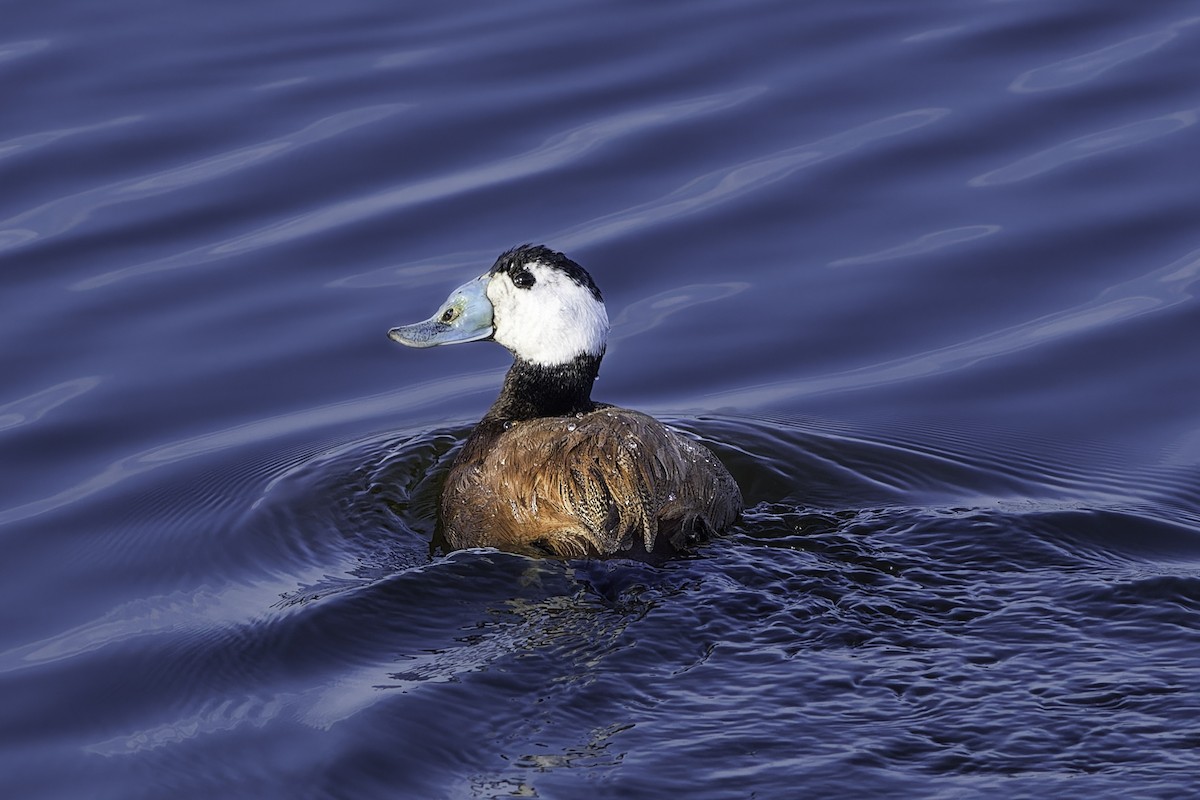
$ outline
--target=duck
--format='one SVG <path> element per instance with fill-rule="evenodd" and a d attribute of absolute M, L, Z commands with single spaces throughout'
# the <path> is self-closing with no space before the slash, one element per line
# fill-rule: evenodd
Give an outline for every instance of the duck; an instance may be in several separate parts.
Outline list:
<path fill-rule="evenodd" d="M 744 504 L 739 486 L 723 463 L 705 446 L 644 413 L 593 400 L 591 395 L 606 348 L 610 324 L 602 295 L 591 275 L 575 261 L 544 245 L 523 244 L 502 253 L 488 271 L 454 290 L 430 319 L 388 330 L 389 339 L 411 348 L 421 348 L 490 340 L 508 349 L 513 358 L 497 399 L 474 427 L 452 461 L 440 491 L 439 530 L 450 549 L 491 548 L 530 556 L 566 559 L 627 558 L 657 563 L 728 530 L 740 516 Z"/>

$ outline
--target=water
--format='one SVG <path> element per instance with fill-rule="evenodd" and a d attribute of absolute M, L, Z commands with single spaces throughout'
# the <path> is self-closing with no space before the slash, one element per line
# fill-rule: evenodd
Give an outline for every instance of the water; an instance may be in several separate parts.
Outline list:
<path fill-rule="evenodd" d="M 0 795 L 26 798 L 375 797 L 1188 796 L 1200 763 L 1200 371 L 1197 367 L 1200 197 L 1193 168 L 1200 145 L 1200 10 L 1192 3 L 719 3 L 456 4 L 453 9 L 352 4 L 12 6 L 0 34 L 0 261 L 3 271 L 0 381 Z M 615 323 L 596 397 L 654 413 L 706 440 L 739 479 L 750 509 L 732 534 L 667 565 L 534 561 L 502 553 L 432 550 L 438 480 L 454 447 L 495 396 L 508 357 L 493 345 L 410 352 L 386 340 L 387 328 L 426 317 L 452 288 L 520 241 L 548 242 L 591 268 Z"/>

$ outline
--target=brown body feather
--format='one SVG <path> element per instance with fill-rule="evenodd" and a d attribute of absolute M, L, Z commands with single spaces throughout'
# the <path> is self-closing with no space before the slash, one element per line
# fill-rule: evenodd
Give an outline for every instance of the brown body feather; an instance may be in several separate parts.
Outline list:
<path fill-rule="evenodd" d="M 451 469 L 443 489 L 441 510 L 444 536 L 453 548 L 489 546 L 530 555 L 568 557 L 625 556 L 656 558 L 678 551 L 696 538 L 723 531 L 735 521 L 743 508 L 739 488 L 724 466 L 709 450 L 642 413 L 601 405 L 586 413 L 511 421 L 485 416 L 467 441 Z"/>

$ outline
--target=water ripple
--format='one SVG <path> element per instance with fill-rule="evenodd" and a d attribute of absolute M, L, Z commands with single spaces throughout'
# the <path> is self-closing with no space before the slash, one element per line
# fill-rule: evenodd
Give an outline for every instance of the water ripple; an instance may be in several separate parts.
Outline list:
<path fill-rule="evenodd" d="M 921 255 L 998 233 L 1003 228 L 998 225 L 973 225 L 953 228 L 925 234 L 912 241 L 866 255 L 839 259 L 829 263 L 829 267 L 839 267 L 880 262 Z"/>
<path fill-rule="evenodd" d="M 625 307 L 612 323 L 611 342 L 636 335 L 656 327 L 671 315 L 698 305 L 727 298 L 751 288 L 751 284 L 743 282 L 726 282 L 714 284 L 695 284 L 674 288 L 639 300 Z"/>
<path fill-rule="evenodd" d="M 38 39 L 0 44 L 0 62 L 12 60 L 37 52 L 45 48 L 50 44 L 50 40 L 46 39 Z"/>
<path fill-rule="evenodd" d="M 165 465 L 301 431 L 312 431 L 322 427 L 394 413 L 396 408 L 404 408 L 410 411 L 440 404 L 448 393 L 467 393 L 494 388 L 504 371 L 491 370 L 481 373 L 420 383 L 399 390 L 264 419 L 158 446 L 119 459 L 97 474 L 55 494 L 0 511 L 0 526 L 44 514 L 80 501 L 135 476 Z"/>
<path fill-rule="evenodd" d="M 1018 93 L 1029 93 L 1059 89 L 1087 82 L 1122 64 L 1157 50 L 1177 37 L 1181 29 L 1200 22 L 1200 17 L 1191 17 L 1168 26 L 1164 29 L 1136 36 L 1094 51 L 1062 60 L 1024 72 L 1013 81 L 1008 90 Z"/>
<path fill-rule="evenodd" d="M 955 25 L 949 26 L 934 28 L 904 37 L 901 41 L 905 43 L 917 43 L 940 39 L 958 35 L 967 29 L 967 25 Z"/>
<path fill-rule="evenodd" d="M 1029 179 L 1074 161 L 1090 158 L 1108 152 L 1140 144 L 1178 131 L 1194 125 L 1200 117 L 1199 109 L 1188 109 L 1166 115 L 1136 122 L 1079 137 L 1018 160 L 1009 165 L 980 175 L 968 181 L 969 186 L 985 186 L 1005 184 Z"/>
<path fill-rule="evenodd" d="M 0 430 L 21 426 L 36 421 L 55 408 L 97 387 L 103 379 L 98 376 L 87 376 L 63 382 L 0 406 Z"/>
<path fill-rule="evenodd" d="M 766 187 L 785 178 L 794 172 L 850 153 L 883 139 L 905 134 L 939 121 L 951 112 L 945 108 L 923 108 L 888 116 L 815 141 L 711 171 L 657 199 L 602 216 L 566 230 L 536 237 L 564 250 L 581 249 L 596 242 L 610 241 L 646 228 L 692 215 Z M 447 274 L 478 269 L 495 255 L 479 251 L 441 256 L 399 267 L 389 267 L 333 281 L 329 286 L 347 288 L 372 288 L 395 284 L 418 285 L 431 279 L 444 280 Z"/>
<path fill-rule="evenodd" d="M 109 206 L 137 201 L 218 179 L 279 157 L 294 150 L 337 135 L 353 128 L 379 120 L 407 107 L 398 103 L 358 109 L 331 115 L 295 132 L 261 143 L 244 147 L 147 176 L 127 179 L 54 200 L 0 222 L 0 252 L 33 241 L 62 234 L 77 227 L 98 211 Z M 118 270 L 74 284 L 71 288 L 82 289 L 94 288 L 119 279 L 127 270 Z"/>
<path fill-rule="evenodd" d="M 592 221 L 549 238 L 565 249 L 582 248 L 595 242 L 608 241 L 654 225 L 688 216 L 761 189 L 786 177 L 796 171 L 843 156 L 884 139 L 906 134 L 940 121 L 951 112 L 946 108 L 923 108 L 892 115 L 848 129 L 819 140 L 709 172 L 661 198 Z"/>
<path fill-rule="evenodd" d="M 50 637 L 0 654 L 0 675 L 76 657 L 106 647 L 138 640 L 249 623 L 262 614 L 281 594 L 295 589 L 295 578 L 302 575 L 270 578 L 246 584 L 234 584 L 218 587 L 208 585 L 180 590 L 164 595 L 142 598 L 115 606 L 96 619 Z M 310 567 L 308 576 L 312 581 L 318 579 L 323 567 Z"/>
<path fill-rule="evenodd" d="M 1196 249 L 1166 266 L 1145 275 L 1106 289 L 1095 299 L 1087 303 L 980 336 L 957 344 L 903 358 L 823 376 L 792 379 L 756 385 L 711 395 L 712 401 L 745 409 L 764 407 L 798 397 L 842 392 L 938 375 L 973 366 L 980 362 L 1113 325 L 1169 307 L 1189 302 L 1193 298 L 1192 286 L 1200 276 L 1200 249 Z"/>
<path fill-rule="evenodd" d="M 19 154 L 24 154 L 64 138 L 91 133 L 108 128 L 121 126 L 144 120 L 144 115 L 128 115 L 96 123 L 29 134 L 0 142 L 0 160 Z"/>
<path fill-rule="evenodd" d="M 257 574 L 245 582 L 221 581 L 215 573 L 189 587 L 119 604 L 93 621 L 0 655 L 0 672 L 10 692 L 39 693 L 71 676 L 91 693 L 110 676 L 138 675 L 136 687 L 113 680 L 121 716 L 77 731 L 73 747 L 148 770 L 205 763 L 250 737 L 304 748 L 296 733 L 362 738 L 408 741 L 407 759 L 464 738 L 472 740 L 469 771 L 477 785 L 517 785 L 532 774 L 544 794 L 555 769 L 606 769 L 662 750 L 661 738 L 679 743 L 666 761 L 689 766 L 655 773 L 675 795 L 694 778 L 695 765 L 731 747 L 767 747 L 766 764 L 779 765 L 803 737 L 804 765 L 851 747 L 861 762 L 902 771 L 940 758 L 941 769 L 966 775 L 1032 768 L 1055 751 L 1059 771 L 1113 759 L 1080 744 L 1078 728 L 1103 712 L 1105 735 L 1145 756 L 1164 747 L 1190 753 L 1191 740 L 1137 740 L 1147 720 L 1161 725 L 1189 693 L 1195 676 L 1178 666 L 1195 647 L 1197 573 L 1182 558 L 1196 559 L 1200 530 L 1064 499 L 1035 500 L 1027 490 L 1046 484 L 1044 472 L 1022 463 L 1018 497 L 1008 502 L 962 492 L 996 482 L 996 464 L 972 463 L 961 454 L 732 419 L 723 430 L 730 440 L 773 454 L 811 485 L 828 482 L 833 506 L 758 502 L 733 534 L 707 545 L 701 555 L 662 566 L 540 561 L 484 550 L 458 552 L 324 593 L 306 590 L 355 559 L 322 553 L 308 560 L 259 561 L 264 519 L 253 520 L 229 546 Z M 328 525 L 297 506 L 303 496 L 322 510 L 346 506 L 310 489 L 341 477 L 362 454 L 352 442 L 286 468 L 260 498 L 291 513 L 290 534 Z M 429 455 L 409 448 L 392 467 L 364 468 L 375 480 L 428 472 Z M 853 485 L 868 482 L 894 499 L 955 498 L 962 502 L 861 505 Z M 1132 655 L 1138 642 L 1176 640 L 1178 664 L 1156 648 L 1152 665 Z M 1180 554 L 1171 574 L 1153 556 L 1163 550 Z M 229 769 L 244 783 L 254 766 L 232 758 Z M 980 692 L 1002 698 L 981 712 Z M 1185 263 L 1172 273 L 1195 274 Z"/>
<path fill-rule="evenodd" d="M 760 93 L 761 89 L 751 88 L 718 93 L 611 115 L 554 136 L 532 150 L 515 156 L 349 200 L 329 204 L 222 242 L 108 273 L 71 285 L 75 289 L 91 289 L 126 278 L 169 270 L 193 267 L 231 256 L 294 240 L 418 204 L 503 183 L 566 165 L 592 150 L 622 137 L 653 127 L 678 124 L 689 118 L 712 113 L 735 106 Z"/>
<path fill-rule="evenodd" d="M 622 629 L 629 618 L 605 613 L 603 606 L 578 602 L 569 565 L 552 562 L 531 562 L 521 557 L 483 551 L 463 551 L 343 594 L 255 618 L 252 612 L 214 625 L 208 617 L 182 619 L 183 627 L 152 622 L 144 649 L 159 649 L 167 662 L 204 660 L 206 693 L 226 683 L 238 700 L 221 699 L 186 708 L 182 717 L 95 742 L 86 749 L 105 755 L 127 755 L 250 726 L 258 727 L 280 715 L 312 728 L 327 730 L 376 705 L 428 687 L 457 682 L 532 647 L 544 648 L 558 640 L 578 648 L 613 635 L 612 628 Z M 295 654 L 250 667 L 247 651 L 265 638 L 274 641 L 282 654 L 295 649 Z M 278 674 L 277 690 L 256 691 L 251 699 L 239 692 L 248 674 Z M 442 615 L 411 614 L 411 610 L 437 604 L 452 593 L 455 608 Z M 197 680 L 191 670 L 160 668 L 171 684 Z M 321 674 L 320 681 L 295 689 L 296 672 Z M 131 658 L 138 649 L 122 645 L 111 657 Z M 507 592 L 510 598 L 497 610 L 495 597 Z M 394 620 L 391 624 L 371 624 L 382 617 Z M 186 636 L 187 629 L 198 624 L 197 635 Z"/>

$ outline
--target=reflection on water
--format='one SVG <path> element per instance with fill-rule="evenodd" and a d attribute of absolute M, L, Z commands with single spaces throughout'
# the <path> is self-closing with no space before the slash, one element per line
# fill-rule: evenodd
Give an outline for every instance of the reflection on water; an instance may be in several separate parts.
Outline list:
<path fill-rule="evenodd" d="M 778 423 L 725 418 L 712 429 L 751 448 L 741 456 L 723 452 L 743 485 L 761 486 L 753 472 L 774 461 L 803 468 L 808 495 L 839 498 L 833 508 L 756 501 L 735 533 L 662 568 L 612 562 L 561 563 L 485 551 L 463 551 L 322 594 L 301 589 L 301 603 L 272 604 L 269 591 L 224 592 L 216 614 L 206 607 L 206 590 L 184 593 L 152 615 L 116 608 L 109 618 L 20 659 L 27 676 L 39 660 L 103 656 L 129 662 L 147 649 L 158 652 L 156 692 L 194 680 L 177 662 L 199 657 L 227 688 L 215 697 L 201 695 L 169 713 L 146 707 L 121 729 L 88 739 L 82 751 L 109 759 L 198 759 L 240 736 L 283 737 L 295 746 L 314 737 L 381 737 L 380 746 L 395 747 L 416 734 L 445 735 L 420 709 L 439 707 L 458 736 L 470 738 L 471 761 L 443 778 L 476 786 L 544 786 L 573 772 L 613 776 L 668 735 L 683 758 L 698 764 L 747 736 L 780 743 L 803 709 L 805 754 L 835 753 L 856 742 L 896 770 L 948 756 L 929 736 L 954 738 L 952 774 L 993 773 L 1024 763 L 1029 749 L 1008 739 L 1014 720 L 1052 745 L 1072 737 L 1073 709 L 1087 705 L 1111 736 L 1144 759 L 1185 748 L 1184 740 L 1141 739 L 1141 725 L 1163 725 L 1192 674 L 1174 671 L 1144 673 L 1144 658 L 1120 642 L 1130 631 L 1147 643 L 1196 623 L 1200 610 L 1188 597 L 1200 576 L 1175 580 L 1144 572 L 1149 552 L 1172 553 L 1186 563 L 1200 560 L 1200 527 L 1150 521 L 1123 510 L 1130 498 L 1081 486 L 1035 502 L 1026 492 L 1049 489 L 1047 479 L 1022 462 L 1025 499 L 987 499 L 997 483 L 1011 483 L 1010 464 L 952 461 L 918 450 Z M 337 487 L 345 468 L 394 447 L 378 439 L 316 455 L 280 473 L 265 499 L 297 525 L 329 531 L 362 523 L 327 526 L 310 515 L 345 514 L 372 499 L 370 488 L 349 504 L 331 502 L 317 486 Z M 1095 750 L 1068 748 L 1056 756 L 1036 749 L 1039 763 L 1066 770 L 1102 759 Z M 436 453 L 413 441 L 385 471 L 419 474 Z M 275 568 L 299 585 L 326 560 L 314 553 Z M 915 752 L 902 756 L 878 744 L 880 724 L 899 737 L 915 735 Z M 659 789 L 680 788 L 695 775 L 671 770 L 653 773 Z M 738 679 L 748 669 L 769 679 L 753 688 Z M 398 523 L 418 522 L 422 511 L 400 509 Z M 1113 621 L 1107 611 L 1118 596 L 1127 616 Z M 950 736 L 969 717 L 973 736 Z M 1004 702 L 978 704 L 983 687 Z M 764 768 L 785 755 L 770 744 Z M 702 731 L 715 723 L 720 733 L 711 743 Z M 292 506 L 298 497 L 312 497 L 313 508 Z M 765 772 L 772 784 L 788 773 Z M 1086 663 L 1066 654 L 1089 652 Z"/>
<path fill-rule="evenodd" d="M 720 284 L 697 284 L 675 288 L 640 300 L 625 307 L 612 322 L 612 333 L 610 340 L 614 341 L 634 336 L 657 327 L 671 315 L 690 310 L 701 304 L 719 301 L 752 288 L 748 283 L 729 282 Z"/>
<path fill-rule="evenodd" d="M 675 124 L 692 116 L 716 112 L 741 103 L 757 92 L 751 91 L 734 91 L 626 113 L 588 124 L 550 138 L 537 148 L 499 162 L 494 162 L 372 195 L 332 204 L 259 229 L 213 246 L 207 246 L 76 283 L 72 288 L 91 289 L 125 277 L 201 265 L 227 257 L 306 237 L 386 213 L 393 213 L 408 206 L 426 203 L 552 169 L 577 159 L 593 148 L 608 144 L 614 139 L 654 127 Z M 360 117 L 366 109 L 350 113 Z M 394 113 L 399 108 L 391 108 L 386 114 Z"/>
<path fill-rule="evenodd" d="M 96 123 L 24 135 L 0 142 L 0 160 L 20 155 L 28 155 L 31 151 L 65 138 L 93 133 L 107 128 L 123 126 L 142 121 L 144 116 L 135 115 L 120 117 Z M 11 231 L 0 231 L 0 242 L 6 242 L 15 238 L 19 235 Z"/>
<path fill-rule="evenodd" d="M 555 243 L 555 247 L 568 252 L 599 242 L 627 236 L 641 229 L 694 215 L 784 179 L 795 171 L 845 155 L 882 139 L 902 135 L 934 123 L 943 118 L 950 111 L 936 108 L 917 110 L 891 116 L 835 134 L 824 139 L 716 170 L 700 176 L 666 195 L 621 211 L 602 216 L 577 227 L 548 234 L 538 238 Z M 353 288 L 364 288 L 398 284 L 420 285 L 433 276 L 442 281 L 447 274 L 456 275 L 490 262 L 495 253 L 459 253 L 398 269 L 392 268 L 337 281 L 334 285 Z"/>
<path fill-rule="evenodd" d="M 1001 225 L 972 225 L 934 232 L 922 235 L 915 240 L 866 255 L 839 259 L 829 263 L 829 267 L 839 267 L 873 263 L 926 254 L 959 244 L 995 234 L 1001 231 Z"/>
<path fill-rule="evenodd" d="M 1075 161 L 1091 158 L 1108 152 L 1141 144 L 1196 125 L 1199 110 L 1191 109 L 1117 127 L 1072 139 L 1050 148 L 1022 158 L 1011 164 L 975 177 L 968 182 L 970 186 L 991 186 L 1026 180 Z"/>
<path fill-rule="evenodd" d="M 1069 337 L 1114 326 L 1195 299 L 1190 288 L 1200 274 L 1200 253 L 1198 249 L 1147 275 L 1108 288 L 1090 302 L 938 349 L 830 375 L 800 377 L 726 391 L 712 395 L 714 402 L 738 408 L 767 408 L 793 402 L 797 399 L 937 376 L 972 367 L 986 360 L 1047 344 L 1058 343 Z"/>
<path fill-rule="evenodd" d="M 125 181 L 52 202 L 0 223 L 0 225 L 25 226 L 29 239 L 62 233 L 81 223 L 100 208 L 118 203 L 136 202 L 165 193 L 193 187 L 200 183 L 220 178 L 272 159 L 281 158 L 292 151 L 339 135 L 356 127 L 376 122 L 404 110 L 403 104 L 359 109 L 330 116 L 300 130 L 275 139 L 146 177 Z M 204 248 L 167 259 L 134 266 L 95 276 L 71 285 L 71 289 L 82 290 L 98 288 L 126 278 L 196 264 L 196 252 L 219 254 L 238 251 L 234 243 L 226 243 L 215 248 Z M 0 237 L 15 230 L 0 230 Z"/>
<path fill-rule="evenodd" d="M 72 659 L 99 649 L 151 639 L 157 636 L 199 634 L 226 626 L 252 624 L 280 594 L 295 586 L 296 575 L 283 581 L 256 585 L 205 586 L 175 592 L 170 596 L 144 598 L 111 609 L 95 620 L 50 638 L 0 655 L 0 673 L 30 669 L 42 664 Z M 320 578 L 320 570 L 314 566 L 311 580 Z"/>
<path fill-rule="evenodd" d="M 765 187 L 788 176 L 795 171 L 846 155 L 882 139 L 902 135 L 937 122 L 949 113 L 948 109 L 930 108 L 916 110 L 887 117 L 843 131 L 826 138 L 707 173 L 663 197 L 590 222 L 581 228 L 565 231 L 550 238 L 568 249 L 629 234 L 633 230 L 695 214 Z"/>
<path fill-rule="evenodd" d="M 0 526 L 9 524 L 58 509 L 112 487 L 132 477 L 157 468 L 197 457 L 279 438 L 295 432 L 344 424 L 357 420 L 375 419 L 393 414 L 397 406 L 413 411 L 438 405 L 447 393 L 460 394 L 490 390 L 500 383 L 504 371 L 492 371 L 479 374 L 455 377 L 409 386 L 403 389 L 256 421 L 228 429 L 191 437 L 121 458 L 108 466 L 100 473 L 54 495 L 0 511 Z"/>
<path fill-rule="evenodd" d="M 1200 22 L 1200 17 L 1192 17 L 1180 21 L 1160 30 L 1136 36 L 1091 52 L 1069 58 L 1027 71 L 1016 78 L 1010 86 L 1010 91 L 1026 93 L 1061 89 L 1093 80 L 1113 68 L 1157 50 L 1177 38 L 1181 30 Z"/>
<path fill-rule="evenodd" d="M 68 381 L 36 392 L 26 397 L 11 401 L 0 406 L 0 430 L 29 424 L 39 420 L 50 411 L 90 391 L 100 384 L 102 379 L 96 375 Z"/>
<path fill-rule="evenodd" d="M 18 59 L 39 51 L 46 47 L 50 44 L 49 40 L 32 40 L 6 43 L 0 44 L 0 63 Z"/>

